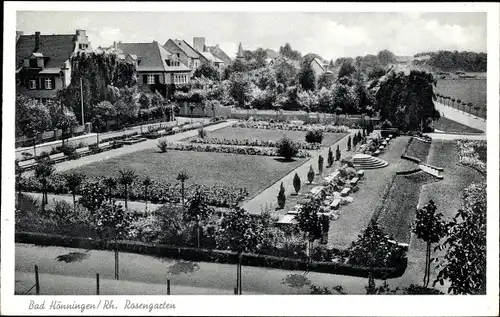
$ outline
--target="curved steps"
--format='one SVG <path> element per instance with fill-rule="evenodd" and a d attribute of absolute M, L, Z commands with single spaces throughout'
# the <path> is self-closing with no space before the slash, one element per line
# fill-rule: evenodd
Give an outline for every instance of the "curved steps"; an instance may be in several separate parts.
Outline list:
<path fill-rule="evenodd" d="M 354 155 L 352 160 L 355 167 L 358 167 L 364 169 L 374 169 L 386 167 L 389 163 L 377 157 L 365 154 L 357 154 L 355 155 Z"/>

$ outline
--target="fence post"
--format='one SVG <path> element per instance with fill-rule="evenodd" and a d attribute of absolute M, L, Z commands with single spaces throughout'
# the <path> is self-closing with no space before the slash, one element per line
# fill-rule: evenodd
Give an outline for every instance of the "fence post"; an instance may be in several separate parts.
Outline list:
<path fill-rule="evenodd" d="M 100 293 L 99 279 L 99 275 L 100 274 L 96 273 L 96 295 L 99 295 Z"/>
<path fill-rule="evenodd" d="M 238 290 L 236 286 L 234 289 L 234 295 L 238 295 Z"/>
<path fill-rule="evenodd" d="M 167 295 L 170 295 L 170 279 L 168 279 L 167 282 Z"/>
<path fill-rule="evenodd" d="M 35 285 L 36 295 L 39 295 L 40 291 L 39 276 L 39 272 L 38 267 L 39 266 L 35 265 Z"/>

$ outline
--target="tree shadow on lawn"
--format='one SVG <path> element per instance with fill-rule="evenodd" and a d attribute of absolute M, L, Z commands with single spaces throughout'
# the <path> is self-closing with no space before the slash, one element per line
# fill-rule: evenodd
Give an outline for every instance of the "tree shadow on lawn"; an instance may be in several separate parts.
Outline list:
<path fill-rule="evenodd" d="M 188 261 L 183 261 L 181 260 L 170 266 L 168 270 L 168 273 L 174 275 L 178 275 L 183 273 L 185 274 L 192 273 L 199 270 L 199 264 L 197 263 L 192 262 Z"/>
<path fill-rule="evenodd" d="M 302 274 L 290 274 L 283 278 L 283 279 L 281 283 L 290 287 L 299 289 L 311 285 L 311 281 L 306 277 Z"/>
<path fill-rule="evenodd" d="M 57 261 L 62 262 L 69 263 L 76 262 L 80 262 L 90 257 L 90 251 L 88 250 L 84 252 L 71 252 L 67 254 L 57 256 Z"/>
<path fill-rule="evenodd" d="M 301 160 L 299 159 L 295 159 L 293 158 L 289 160 L 286 159 L 281 157 L 274 158 L 275 161 L 282 163 L 291 163 Z"/>

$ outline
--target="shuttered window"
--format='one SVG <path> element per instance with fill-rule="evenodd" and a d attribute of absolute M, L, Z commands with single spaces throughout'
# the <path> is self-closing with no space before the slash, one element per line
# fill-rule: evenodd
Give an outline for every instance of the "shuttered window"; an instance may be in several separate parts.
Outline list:
<path fill-rule="evenodd" d="M 154 75 L 154 82 L 155 84 L 160 83 L 159 79 L 159 75 Z"/>
<path fill-rule="evenodd" d="M 147 84 L 154 84 L 155 76 L 153 75 L 147 75 Z"/>
<path fill-rule="evenodd" d="M 46 78 L 45 77 L 44 82 L 45 89 L 49 90 L 53 89 L 53 85 L 52 78 Z"/>
<path fill-rule="evenodd" d="M 29 88 L 33 90 L 37 88 L 36 79 L 30 78 L 28 81 Z"/>
<path fill-rule="evenodd" d="M 148 82 L 148 76 L 146 75 L 141 76 L 143 77 L 143 84 L 147 84 Z"/>

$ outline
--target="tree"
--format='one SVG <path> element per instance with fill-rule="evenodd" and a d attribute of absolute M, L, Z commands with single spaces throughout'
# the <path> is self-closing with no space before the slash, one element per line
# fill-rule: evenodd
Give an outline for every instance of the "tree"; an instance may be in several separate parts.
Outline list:
<path fill-rule="evenodd" d="M 425 72 L 415 71 L 411 71 L 408 76 L 401 72 L 397 74 L 393 72 L 382 81 L 376 95 L 378 106 L 380 110 L 380 115 L 383 120 L 387 119 L 395 126 L 397 126 L 403 130 L 416 130 L 421 131 L 428 126 L 432 120 L 439 119 L 440 115 L 434 105 L 434 87 L 436 82 L 431 74 Z"/>
<path fill-rule="evenodd" d="M 336 154 L 336 158 L 335 156 L 336 161 L 340 161 L 341 155 L 340 148 L 339 150 L 339 145 L 337 145 Z"/>
<path fill-rule="evenodd" d="M 318 199 L 312 199 L 302 206 L 301 210 L 296 217 L 297 222 L 300 229 L 306 237 L 309 243 L 308 254 L 310 257 L 310 252 L 312 245 L 314 241 L 322 238 L 324 233 L 327 229 L 325 224 L 326 222 L 324 218 L 325 216 L 318 213 L 320 209 L 321 204 Z"/>
<path fill-rule="evenodd" d="M 47 189 L 47 185 L 49 177 L 51 177 L 55 170 L 53 163 L 50 159 L 43 159 L 36 165 L 35 170 L 35 177 L 41 182 L 42 186 L 42 211 L 46 210 L 45 209 L 45 206 L 48 202 Z"/>
<path fill-rule="evenodd" d="M 358 138 L 356 137 L 358 137 L 356 133 L 355 133 L 352 140 L 352 144 L 355 148 L 356 147 L 358 143 Z"/>
<path fill-rule="evenodd" d="M 118 205 L 113 202 L 112 204 L 103 204 L 100 208 L 96 210 L 94 222 L 97 231 L 100 238 L 106 241 L 111 240 L 115 242 L 115 279 L 119 281 L 119 268 L 118 245 L 118 239 L 126 237 L 132 223 L 133 219 L 129 213 L 119 204 Z"/>
<path fill-rule="evenodd" d="M 319 89 L 325 88 L 329 90 L 332 88 L 335 82 L 335 78 L 333 74 L 334 73 L 328 72 L 324 72 L 326 73 L 322 73 L 318 78 L 317 87 Z"/>
<path fill-rule="evenodd" d="M 297 72 L 294 66 L 287 62 L 281 62 L 274 66 L 273 67 L 275 71 L 276 75 L 276 80 L 278 84 L 281 84 L 286 88 L 290 86 L 294 85 L 297 77 Z"/>
<path fill-rule="evenodd" d="M 194 195 L 190 200 L 188 204 L 188 207 L 184 214 L 184 220 L 187 222 L 192 222 L 196 223 L 197 229 L 197 247 L 200 248 L 200 231 L 202 224 L 206 223 L 210 216 L 213 214 L 214 210 L 208 205 L 206 197 L 204 193 L 199 189 L 197 189 Z"/>
<path fill-rule="evenodd" d="M 151 105 L 151 100 L 148 94 L 144 93 L 141 93 L 138 102 L 140 105 L 140 109 L 148 109 Z"/>
<path fill-rule="evenodd" d="M 350 151 L 351 149 L 351 137 L 349 134 L 347 142 L 347 151 Z"/>
<path fill-rule="evenodd" d="M 17 198 L 17 203 L 20 204 L 21 197 L 21 193 L 22 189 L 21 182 L 23 170 L 20 166 L 19 163 L 19 161 L 16 157 L 15 162 L 15 169 L 16 181 L 15 185 L 17 193 L 18 193 Z"/>
<path fill-rule="evenodd" d="M 447 234 L 444 241 L 435 248 L 441 250 L 446 250 L 444 257 L 438 264 L 439 273 L 436 279 L 433 283 L 433 287 L 438 281 L 442 286 L 446 278 L 451 284 L 448 289 L 448 293 L 455 294 L 486 294 L 486 210 L 487 205 L 486 194 L 486 181 L 479 183 L 473 183 L 465 190 L 462 198 L 463 202 L 463 209 L 460 209 L 457 213 L 446 225 Z"/>
<path fill-rule="evenodd" d="M 333 108 L 340 108 L 342 112 L 346 114 L 350 114 L 358 112 L 358 106 L 359 102 L 358 97 L 355 90 L 355 87 L 352 87 L 346 84 L 339 83 L 335 85 L 332 93 L 333 97 Z"/>
<path fill-rule="evenodd" d="M 247 74 L 241 73 L 233 73 L 230 78 L 230 95 L 236 102 L 238 107 L 244 108 L 246 103 L 250 101 L 251 86 L 251 82 L 250 82 Z"/>
<path fill-rule="evenodd" d="M 143 187 L 144 187 L 144 191 L 145 207 L 145 208 L 147 212 L 147 207 L 149 195 L 149 189 L 152 184 L 151 178 L 148 176 L 146 176 L 142 183 Z"/>
<path fill-rule="evenodd" d="M 107 197 L 106 192 L 106 188 L 98 181 L 85 182 L 87 183 L 82 185 L 80 190 L 81 196 L 79 200 L 79 204 L 86 208 L 90 211 L 91 215 L 95 215 L 96 211 L 101 208 L 105 201 Z"/>
<path fill-rule="evenodd" d="M 315 71 L 314 70 L 311 65 L 312 61 L 311 59 L 305 59 L 302 63 L 301 68 L 298 75 L 298 79 L 301 86 L 304 90 L 309 91 L 314 91 L 316 87 Z"/>
<path fill-rule="evenodd" d="M 111 203 L 113 194 L 113 190 L 116 189 L 117 185 L 117 181 L 115 177 L 106 177 L 103 181 L 105 186 L 107 187 L 108 191 L 107 197 L 108 197 L 110 203 Z"/>
<path fill-rule="evenodd" d="M 348 250 L 349 254 L 349 262 L 352 264 L 365 266 L 369 268 L 382 267 L 386 267 L 397 264 L 405 257 L 404 249 L 398 245 L 390 242 L 388 237 L 379 226 L 375 220 L 372 220 L 366 229 L 359 235 L 357 240 L 352 243 Z"/>
<path fill-rule="evenodd" d="M 293 50 L 290 44 L 288 43 L 287 42 L 284 46 L 280 46 L 279 51 L 279 53 L 280 55 L 293 60 L 300 60 L 301 56 L 301 54 L 299 51 Z"/>
<path fill-rule="evenodd" d="M 241 280 L 241 260 L 243 252 L 251 252 L 255 251 L 262 241 L 262 228 L 247 211 L 240 207 L 236 207 L 232 210 L 224 214 L 215 233 L 216 244 L 218 249 L 231 250 L 238 253 L 237 278 L 237 288 L 240 294 L 242 293 Z"/>
<path fill-rule="evenodd" d="M 313 169 L 311 164 L 310 167 L 310 168 L 308 172 L 307 177 L 310 185 L 311 183 L 312 185 L 312 183 L 314 179 L 315 174 Z"/>
<path fill-rule="evenodd" d="M 322 155 L 319 155 L 318 160 L 318 167 L 319 175 L 322 175 L 323 173 L 324 163 L 324 159 Z"/>
<path fill-rule="evenodd" d="M 445 234 L 446 227 L 442 217 L 443 217 L 442 213 L 437 213 L 437 207 L 431 199 L 423 208 L 417 210 L 415 225 L 413 231 L 418 237 L 426 242 L 426 264 L 423 282 L 423 286 L 427 287 L 430 281 L 431 248 L 432 243 L 438 243 Z"/>
<path fill-rule="evenodd" d="M 181 188 L 182 206 L 186 205 L 185 204 L 185 181 L 189 179 L 189 177 L 187 173 L 186 172 L 182 172 L 177 175 L 176 180 L 180 181 L 181 183 Z"/>
<path fill-rule="evenodd" d="M 296 172 L 293 179 L 293 184 L 296 194 L 298 195 L 299 192 L 301 188 L 301 182 L 300 178 Z"/>
<path fill-rule="evenodd" d="M 284 157 L 285 160 L 290 161 L 298 152 L 298 147 L 296 143 L 294 142 L 289 138 L 285 136 L 284 136 L 278 141 L 277 146 L 277 150 L 279 155 L 283 157 Z"/>
<path fill-rule="evenodd" d="M 65 174 L 65 178 L 67 187 L 69 188 L 71 192 L 73 197 L 73 203 L 75 212 L 76 210 L 76 194 L 85 178 L 85 174 L 84 174 L 77 172 L 73 172 L 69 174 Z"/>
<path fill-rule="evenodd" d="M 46 106 L 49 112 L 51 118 L 52 128 L 55 129 L 62 129 L 62 143 L 64 144 L 65 139 L 69 136 L 69 130 L 74 127 L 78 125 L 75 114 L 68 108 L 63 106 L 61 102 L 57 100 L 53 100 L 46 102 L 45 106 Z"/>
<path fill-rule="evenodd" d="M 137 176 L 135 171 L 131 169 L 124 169 L 119 171 L 118 183 L 124 186 L 124 192 L 125 198 L 124 196 L 125 202 L 125 209 L 128 210 L 128 203 L 127 205 L 128 199 L 128 192 L 129 186 L 131 186 L 133 182 L 137 179 Z"/>
<path fill-rule="evenodd" d="M 334 160 L 333 155 L 333 151 L 332 153 L 331 147 L 329 147 L 327 161 L 328 167 L 331 167 L 333 164 Z"/>
<path fill-rule="evenodd" d="M 96 130 L 104 126 L 108 127 L 108 122 L 117 116 L 117 112 L 116 109 L 112 103 L 108 101 L 102 101 L 97 104 L 94 108 L 94 116 L 100 118 L 97 122 Z M 104 125 L 100 122 L 103 121 Z"/>
<path fill-rule="evenodd" d="M 349 77 L 355 73 L 356 72 L 356 68 L 349 62 L 344 62 L 346 63 L 342 63 L 341 67 L 338 74 L 338 79 L 340 79 L 344 77 Z"/>
<path fill-rule="evenodd" d="M 47 108 L 40 102 L 20 94 L 16 96 L 16 116 L 15 120 L 16 126 L 16 135 L 33 137 L 33 155 L 36 156 L 36 141 L 38 133 L 40 133 L 48 130 L 52 125 L 50 114 Z"/>
<path fill-rule="evenodd" d="M 203 77 L 216 81 L 220 80 L 220 76 L 219 73 L 211 64 L 207 63 L 203 63 L 194 71 L 193 75 L 195 78 L 199 78 Z"/>
<path fill-rule="evenodd" d="M 280 186 L 280 189 L 277 198 L 278 205 L 280 209 L 283 209 L 285 205 L 286 201 L 285 189 L 282 182 Z"/>
<path fill-rule="evenodd" d="M 391 52 L 388 50 L 381 50 L 377 55 L 379 61 L 381 65 L 386 66 L 389 64 L 393 64 L 397 62 L 395 54 Z"/>

